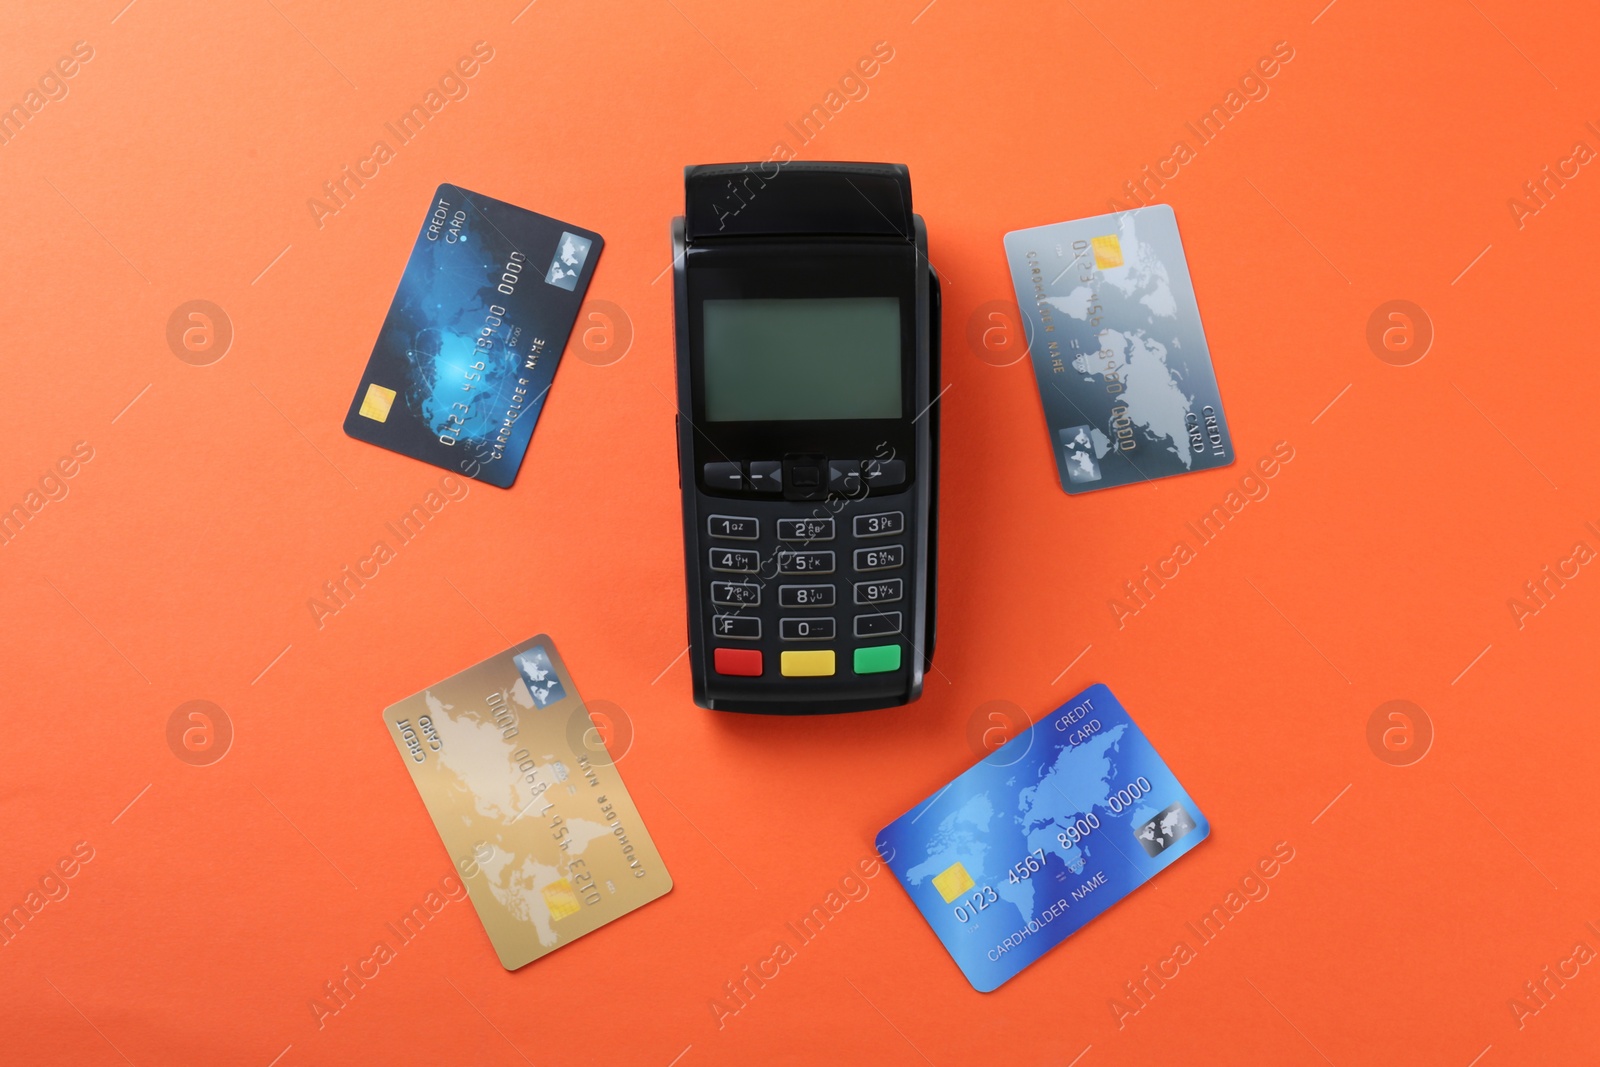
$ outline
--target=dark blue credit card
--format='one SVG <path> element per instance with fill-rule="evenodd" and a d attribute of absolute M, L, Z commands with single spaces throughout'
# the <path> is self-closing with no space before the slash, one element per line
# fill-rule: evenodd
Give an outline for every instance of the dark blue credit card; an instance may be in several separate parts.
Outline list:
<path fill-rule="evenodd" d="M 437 189 L 343 426 L 350 436 L 499 487 L 509 487 L 517 475 L 604 242 L 599 234 L 445 183 Z"/>

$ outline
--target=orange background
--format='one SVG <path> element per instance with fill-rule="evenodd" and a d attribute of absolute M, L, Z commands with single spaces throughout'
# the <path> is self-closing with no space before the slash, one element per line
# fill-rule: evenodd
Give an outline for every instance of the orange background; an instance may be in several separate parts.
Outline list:
<path fill-rule="evenodd" d="M 0 104 L 20 99 L 81 39 L 95 54 L 0 152 L 5 198 L 0 506 L 12 507 L 80 440 L 94 456 L 0 551 L 4 724 L 0 905 L 10 909 L 81 840 L 94 855 L 0 954 L 0 1061 L 89 1064 L 612 1063 L 1430 1063 L 1592 1063 L 1600 1031 L 1600 967 L 1585 966 L 1522 1024 L 1508 1003 L 1582 941 L 1600 950 L 1600 862 L 1592 838 L 1599 566 L 1588 564 L 1520 627 L 1507 602 L 1581 541 L 1600 549 L 1592 334 L 1600 179 L 1586 166 L 1520 227 L 1507 203 L 1600 120 L 1594 11 L 1581 3 L 1446 2 L 981 4 L 971 0 L 723 6 L 704 0 L 489 5 L 102 0 L 12 8 L 0 37 Z M 895 56 L 798 156 L 907 162 L 945 290 L 941 635 L 926 695 L 905 709 L 797 721 L 709 714 L 689 700 L 674 439 L 668 220 L 681 209 L 683 164 L 761 157 L 880 40 Z M 972 992 L 887 871 L 720 1028 L 711 1003 L 871 852 L 875 831 L 973 762 L 968 732 L 993 700 L 1043 715 L 1094 680 L 1110 684 L 1213 822 L 1211 841 L 991 996 Z M 384 706 L 542 629 L 554 636 L 585 697 L 614 703 L 635 734 L 620 769 L 677 883 L 671 895 L 516 973 L 502 972 L 471 909 L 452 903 L 321 1028 L 309 1003 L 450 869 L 380 719 Z M 440 471 L 344 437 L 339 426 L 433 188 L 446 180 L 600 231 L 608 241 L 589 294 L 623 308 L 634 336 L 626 355 L 568 352 L 514 489 L 472 486 L 320 629 L 306 603 L 439 481 Z M 1176 208 L 1241 463 L 1228 469 L 1069 499 L 1058 489 L 1028 362 L 967 341 L 980 306 L 1012 297 L 1000 240 L 1007 230 L 1094 214 L 1282 40 L 1295 56 L 1159 194 Z M 321 229 L 306 204 L 481 39 L 495 57 Z M 1282 440 L 1295 459 L 1121 629 L 1108 603 Z M 1269 887 L 1119 1028 L 1110 1004 L 1281 841 L 1295 851 Z M 1396 297 L 1422 306 L 1437 334 L 1421 362 L 1393 367 L 1367 346 L 1368 316 Z M 167 317 L 196 297 L 223 307 L 236 334 L 224 359 L 194 367 L 167 346 Z M 222 707 L 236 735 L 223 760 L 194 767 L 168 748 L 168 716 L 196 698 Z M 1368 717 L 1393 698 L 1419 704 L 1435 734 L 1422 761 L 1393 767 L 1367 743 Z"/>

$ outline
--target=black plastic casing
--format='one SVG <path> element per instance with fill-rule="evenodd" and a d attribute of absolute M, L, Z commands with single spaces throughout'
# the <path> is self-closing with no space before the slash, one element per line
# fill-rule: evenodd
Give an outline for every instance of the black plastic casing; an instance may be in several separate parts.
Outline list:
<path fill-rule="evenodd" d="M 773 714 L 810 714 L 868 710 L 902 705 L 918 699 L 935 647 L 940 358 L 939 282 L 928 261 L 925 223 L 911 211 L 909 176 L 901 165 L 791 162 L 686 167 L 686 214 L 673 221 L 679 468 L 682 499 L 690 667 L 695 704 L 708 709 Z M 699 303 L 707 298 L 890 295 L 902 298 L 902 414 L 895 420 L 711 422 L 704 417 L 700 375 Z M 778 606 L 778 586 L 807 579 L 775 574 L 774 533 L 779 517 L 832 516 L 838 534 L 833 542 L 784 546 L 833 550 L 839 565 L 827 579 L 837 587 L 837 638 L 808 644 L 781 640 L 778 620 L 798 612 Z M 705 463 L 816 457 L 870 460 L 887 456 L 906 463 L 907 481 L 894 489 L 810 493 L 789 485 L 780 497 L 707 486 L 702 474 Z M 852 583 L 887 576 L 903 578 L 902 629 L 894 638 L 854 638 Z M 852 573 L 853 550 L 878 543 L 853 538 L 854 517 L 896 511 L 905 515 L 905 565 L 883 575 Z M 831 677 L 784 677 L 779 669 L 783 649 L 834 648 L 837 672 Z M 765 668 L 760 678 L 720 675 L 712 667 L 716 646 L 761 649 Z M 711 580 L 758 581 L 764 592 L 756 608 L 716 608 L 708 599 Z M 899 641 L 902 665 L 896 672 L 856 675 L 852 667 L 855 647 Z M 759 549 L 761 573 L 743 576 L 711 572 L 708 553 L 713 547 Z M 713 639 L 710 616 L 735 610 L 762 620 L 759 640 Z M 713 540 L 707 530 L 712 515 L 735 515 L 759 520 L 760 542 Z"/>

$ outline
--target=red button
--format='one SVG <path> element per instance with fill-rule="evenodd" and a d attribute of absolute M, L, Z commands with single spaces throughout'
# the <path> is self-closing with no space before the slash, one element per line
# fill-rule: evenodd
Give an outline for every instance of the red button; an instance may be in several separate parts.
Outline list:
<path fill-rule="evenodd" d="M 735 676 L 761 676 L 763 669 L 763 659 L 761 650 L 726 648 L 715 648 L 714 653 L 714 666 L 717 674 Z"/>

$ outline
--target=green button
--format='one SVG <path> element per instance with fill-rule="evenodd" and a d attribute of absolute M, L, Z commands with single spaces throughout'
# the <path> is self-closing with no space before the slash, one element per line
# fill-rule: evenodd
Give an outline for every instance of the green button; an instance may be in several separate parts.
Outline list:
<path fill-rule="evenodd" d="M 897 644 L 857 648 L 854 652 L 854 671 L 857 675 L 897 671 L 901 664 L 901 646 Z"/>

